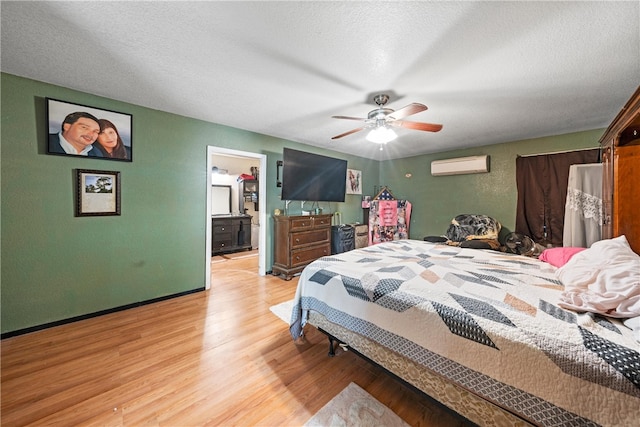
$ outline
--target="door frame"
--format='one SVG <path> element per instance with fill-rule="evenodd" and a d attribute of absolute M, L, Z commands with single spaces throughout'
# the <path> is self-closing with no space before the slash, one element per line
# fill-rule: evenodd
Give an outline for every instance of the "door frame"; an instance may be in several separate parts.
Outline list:
<path fill-rule="evenodd" d="M 206 189 L 205 254 L 205 289 L 210 289 L 211 285 L 211 245 L 212 241 L 211 200 L 213 157 L 217 154 L 256 159 L 260 161 L 258 182 L 259 186 L 258 214 L 259 222 L 259 236 L 258 255 L 259 259 L 258 268 L 258 274 L 262 276 L 266 275 L 266 253 L 265 249 L 266 241 L 266 172 L 267 156 L 263 154 L 230 149 L 213 146 L 207 146 L 206 177 Z"/>

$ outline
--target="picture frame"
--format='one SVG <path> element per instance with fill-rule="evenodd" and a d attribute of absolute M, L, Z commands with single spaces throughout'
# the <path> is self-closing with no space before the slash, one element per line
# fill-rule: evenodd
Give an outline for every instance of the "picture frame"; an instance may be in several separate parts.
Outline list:
<path fill-rule="evenodd" d="M 80 169 L 76 169 L 76 204 L 75 217 L 92 216 L 106 216 L 121 215 L 121 176 L 119 171 L 111 171 Z"/>
<path fill-rule="evenodd" d="M 46 98 L 47 154 L 73 157 L 132 162 L 133 158 L 132 127 L 132 115 L 128 114 L 50 98 Z"/>
<path fill-rule="evenodd" d="M 362 172 L 359 170 L 351 169 L 347 169 L 346 180 L 346 194 L 362 194 Z"/>

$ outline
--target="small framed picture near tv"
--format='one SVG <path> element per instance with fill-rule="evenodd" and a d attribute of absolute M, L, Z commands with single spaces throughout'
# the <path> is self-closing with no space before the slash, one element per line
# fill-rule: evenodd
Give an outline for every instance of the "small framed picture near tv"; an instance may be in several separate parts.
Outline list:
<path fill-rule="evenodd" d="M 358 170 L 351 169 L 347 169 L 346 194 L 362 194 L 362 172 Z"/>
<path fill-rule="evenodd" d="M 46 97 L 47 133 L 48 137 L 47 154 L 132 162 L 132 115 L 53 99 Z"/>
<path fill-rule="evenodd" d="M 75 216 L 100 216 L 121 215 L 121 187 L 120 172 L 114 171 L 88 170 L 86 169 L 76 169 L 76 209 Z"/>

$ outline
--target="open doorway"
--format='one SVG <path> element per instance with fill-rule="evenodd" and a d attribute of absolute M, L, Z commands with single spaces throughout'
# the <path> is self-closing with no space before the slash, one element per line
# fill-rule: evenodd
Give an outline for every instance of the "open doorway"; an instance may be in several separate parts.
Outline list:
<path fill-rule="evenodd" d="M 206 248 L 206 281 L 205 285 L 206 289 L 210 289 L 212 268 L 211 261 L 212 235 L 212 204 L 213 170 L 214 166 L 233 176 L 232 180 L 236 181 L 236 176 L 249 171 L 237 170 L 230 170 L 226 168 L 221 168 L 216 164 L 224 164 L 223 162 L 232 162 L 226 164 L 233 164 L 233 159 L 237 159 L 238 164 L 246 163 L 247 159 L 258 163 L 258 190 L 259 196 L 255 212 L 257 219 L 258 230 L 257 234 L 258 246 L 258 274 L 262 276 L 266 275 L 266 253 L 265 249 L 266 233 L 266 155 L 262 154 L 229 149 L 212 146 L 207 146 L 206 190 Z M 234 199 L 231 206 L 232 211 L 240 209 Z"/>

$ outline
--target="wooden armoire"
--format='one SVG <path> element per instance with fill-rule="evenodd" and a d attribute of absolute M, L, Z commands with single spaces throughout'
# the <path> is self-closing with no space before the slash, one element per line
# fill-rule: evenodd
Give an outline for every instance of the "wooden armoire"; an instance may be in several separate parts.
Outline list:
<path fill-rule="evenodd" d="M 602 151 L 603 173 L 603 224 L 602 235 L 604 239 L 625 235 L 631 247 L 635 252 L 640 254 L 640 86 L 636 91 L 607 129 L 600 141 Z"/>

